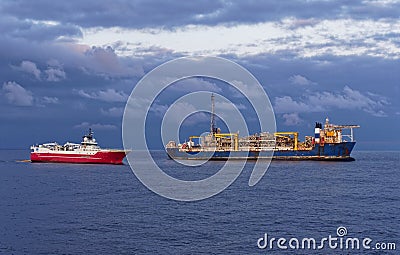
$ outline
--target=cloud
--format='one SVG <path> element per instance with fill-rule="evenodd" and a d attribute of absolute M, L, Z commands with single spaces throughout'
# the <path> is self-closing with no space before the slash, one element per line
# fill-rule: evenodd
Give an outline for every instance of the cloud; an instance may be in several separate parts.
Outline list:
<path fill-rule="evenodd" d="M 3 84 L 2 90 L 9 103 L 14 105 L 21 106 L 37 106 L 42 107 L 46 104 L 57 104 L 59 103 L 59 99 L 57 97 L 53 97 L 45 96 L 37 98 L 34 97 L 32 92 L 26 89 L 17 83 L 12 81 L 10 81 Z"/>
<path fill-rule="evenodd" d="M 108 109 L 105 109 L 101 108 L 100 111 L 103 115 L 113 117 L 120 117 L 122 116 L 124 112 L 124 108 L 122 107 L 112 107 Z"/>
<path fill-rule="evenodd" d="M 204 112 L 197 112 L 187 117 L 182 124 L 184 126 L 193 126 L 195 127 L 199 125 L 199 123 L 208 123 L 210 120 L 210 116 Z M 203 131 L 204 133 L 204 130 Z"/>
<path fill-rule="evenodd" d="M 88 122 L 83 122 L 74 126 L 75 129 L 86 129 L 91 128 L 95 130 L 112 130 L 117 129 L 117 127 L 116 125 L 108 124 L 92 123 L 92 124 Z"/>
<path fill-rule="evenodd" d="M 0 3 L 0 12 L 3 16 L 1 23 L 8 38 L 24 38 L 30 42 L 31 38 L 48 35 L 55 42 L 70 40 L 71 45 L 78 39 L 81 44 L 101 46 L 93 48 L 88 47 L 88 53 L 81 63 L 82 67 L 100 74 L 125 75 L 144 75 L 140 65 L 129 66 L 120 58 L 116 58 L 106 46 L 113 45 L 121 56 L 142 56 L 148 53 L 159 56 L 167 51 L 167 55 L 178 54 L 232 54 L 243 55 L 268 53 L 272 54 L 283 51 L 292 53 L 299 57 L 309 57 L 329 54 L 341 56 L 365 55 L 395 58 L 400 58 L 398 36 L 389 36 L 399 34 L 398 14 L 400 7 L 399 1 L 283 1 L 262 2 L 252 1 L 215 1 L 179 3 L 172 1 L 119 1 L 115 8 L 108 8 L 107 4 L 91 0 L 72 3 L 68 5 L 53 2 L 49 0 L 41 0 L 34 3 L 15 1 Z M 204 44 L 204 38 L 213 38 L 213 43 Z M 27 32 L 35 31 L 34 36 Z M 74 15 L 69 15 L 73 9 Z"/>
<path fill-rule="evenodd" d="M 300 75 L 294 75 L 290 77 L 289 80 L 292 84 L 297 85 L 305 86 L 306 85 L 311 85 L 316 84 L 305 77 Z"/>
<path fill-rule="evenodd" d="M 153 106 L 151 106 L 149 111 L 153 112 L 156 116 L 161 117 L 163 117 L 165 114 L 169 107 L 166 105 L 162 105 L 155 103 L 153 104 L 151 105 Z M 177 103 L 180 104 L 182 103 Z"/>
<path fill-rule="evenodd" d="M 246 106 L 244 104 L 240 103 L 235 104 L 231 102 L 217 102 L 219 101 L 215 102 L 215 107 L 217 110 L 226 111 L 233 111 L 236 107 L 239 110 L 246 110 Z"/>
<path fill-rule="evenodd" d="M 290 126 L 298 126 L 302 121 L 303 120 L 299 117 L 298 113 L 290 113 L 286 114 L 283 114 L 284 122 L 285 125 Z"/>
<path fill-rule="evenodd" d="M 197 15 L 213 12 L 215 9 L 224 7 L 221 1 L 208 0 L 204 0 L 201 4 L 190 1 L 178 3 L 172 0 L 159 1 L 155 0 L 137 1 L 129 1 L 119 0 L 115 1 L 112 9 L 106 2 L 99 2 L 94 0 L 82 1 L 74 1 L 69 4 L 56 3 L 49 0 L 43 0 L 33 3 L 22 1 L 0 3 L 0 9 L 6 14 L 12 15 L 20 20 L 49 20 L 56 21 L 60 24 L 75 24 L 82 27 L 134 27 L 138 28 L 151 27 L 173 26 L 188 22 L 190 23 L 196 21 Z"/>
<path fill-rule="evenodd" d="M 205 120 L 209 120 L 211 118 L 207 114 L 203 112 L 199 112 L 199 110 L 193 105 L 189 103 L 185 102 L 178 102 L 173 104 L 170 108 L 167 105 L 153 104 L 149 111 L 155 113 L 155 115 L 160 117 L 164 117 L 167 110 L 174 112 L 167 115 L 172 118 L 167 121 L 171 121 L 175 123 L 181 124 L 184 119 L 184 124 L 190 126 L 196 125 L 201 122 Z"/>
<path fill-rule="evenodd" d="M 57 104 L 59 103 L 59 99 L 56 97 L 50 97 L 44 96 L 41 100 L 42 103 L 47 104 Z"/>
<path fill-rule="evenodd" d="M 144 72 L 143 66 L 148 66 L 152 67 L 166 60 L 155 56 L 143 58 L 118 56 L 112 48 L 103 47 L 90 47 L 84 44 L 48 42 L 33 43 L 26 40 L 4 37 L 0 36 L 0 44 L 3 48 L 3 62 L 17 59 L 20 64 L 17 66 L 11 66 L 14 70 L 18 70 L 32 75 L 37 79 L 41 79 L 47 81 L 55 81 L 59 82 L 66 79 L 68 75 L 65 70 L 70 70 L 74 75 L 79 74 L 83 74 L 89 76 L 98 76 L 105 79 L 130 79 L 143 76 Z M 31 59 L 20 62 L 20 59 L 24 59 L 28 57 Z M 40 66 L 47 66 L 46 68 L 40 69 Z M 11 65 L 7 63 L 8 68 Z"/>
<path fill-rule="evenodd" d="M 4 11 L 5 4 L 3 0 L 0 4 L 0 31 L 2 31 L 2 35 L 5 35 L 9 37 L 20 39 L 26 39 L 32 43 L 57 40 L 61 42 L 66 41 L 73 41 L 73 38 L 81 37 L 82 33 L 79 26 L 69 23 L 65 23 L 55 20 L 51 21 L 47 19 L 34 19 L 27 13 L 19 17 L 12 15 L 12 12 Z M 26 2 L 22 3 L 15 3 L 18 9 L 23 9 L 20 5 L 26 6 Z M 35 13 L 38 9 L 35 8 L 27 12 Z"/>
<path fill-rule="evenodd" d="M 261 92 L 258 88 L 258 84 L 251 84 L 243 83 L 242 81 L 234 80 L 229 82 L 235 86 L 229 86 L 229 90 L 233 97 L 238 98 L 242 98 L 243 96 L 257 98 L 263 97 L 263 95 L 259 93 Z"/>
<path fill-rule="evenodd" d="M 162 47 L 176 54 L 195 55 L 204 54 L 208 55 L 229 54 L 244 56 L 262 54 L 275 54 L 279 52 L 286 52 L 298 57 L 311 57 L 327 55 L 348 56 L 356 56 L 365 55 L 399 59 L 400 55 L 397 38 L 391 35 L 400 33 L 400 20 L 379 19 L 375 20 L 369 19 L 361 20 L 350 18 L 341 17 L 337 19 L 324 19 L 312 26 L 302 27 L 294 30 L 287 23 L 285 18 L 271 21 L 267 21 L 254 24 L 240 23 L 234 26 L 228 26 L 221 24 L 213 26 L 188 24 L 173 30 L 159 29 L 155 35 L 151 30 L 128 28 L 106 28 L 88 29 L 80 42 L 89 45 L 98 43 L 101 39 L 103 45 L 124 44 L 123 51 L 118 50 L 118 54 L 125 56 L 143 56 L 143 50 L 148 53 L 152 47 Z M 204 38 L 212 38 L 214 43 L 204 44 Z M 162 38 L 162 45 L 160 46 L 160 38 Z"/>
<path fill-rule="evenodd" d="M 38 69 L 35 63 L 27 60 L 23 60 L 25 61 L 22 61 L 19 67 L 17 67 L 18 70 L 23 71 L 27 73 L 31 74 L 38 80 L 40 80 L 41 71 Z"/>
<path fill-rule="evenodd" d="M 199 78 L 189 78 L 187 79 L 181 80 L 176 83 L 171 85 L 171 89 L 178 91 L 186 92 L 199 91 L 204 91 L 221 92 L 222 90 L 218 86 L 218 85 L 212 82 Z"/>
<path fill-rule="evenodd" d="M 91 46 L 93 47 L 87 49 L 83 52 L 81 61 L 84 61 L 80 65 L 86 70 L 92 71 L 100 75 L 113 77 L 124 76 L 140 76 L 144 75 L 144 71 L 141 65 L 133 60 L 135 60 L 130 57 L 121 57 L 116 54 L 114 49 L 110 46 L 102 47 Z"/>
<path fill-rule="evenodd" d="M 299 0 L 287 1 L 225 1 L 205 0 L 200 2 L 196 1 L 182 1 L 166 0 L 162 1 L 152 0 L 143 1 L 139 0 L 126 1 L 122 0 L 116 0 L 112 9 L 107 2 L 100 2 L 95 0 L 75 1 L 66 4 L 51 0 L 29 1 L 1 1 L 0 8 L 4 16 L 9 15 L 17 19 L 20 28 L 24 28 L 20 33 L 28 33 L 32 28 L 32 24 L 45 31 L 53 37 L 58 36 L 61 30 L 63 34 L 79 35 L 79 31 L 75 26 L 84 28 L 93 27 L 127 27 L 140 29 L 147 28 L 164 28 L 171 29 L 188 24 L 194 25 L 201 24 L 212 26 L 222 24 L 227 26 L 241 24 L 253 24 L 292 17 L 296 19 L 298 27 L 309 24 L 314 19 L 325 19 L 352 18 L 360 20 L 367 19 L 397 19 L 400 3 L 396 1 L 303 1 Z"/>
<path fill-rule="evenodd" d="M 47 76 L 46 80 L 52 82 L 57 82 L 66 79 L 66 73 L 61 69 L 53 67 L 49 67 L 48 69 L 43 72 L 45 72 Z"/>
<path fill-rule="evenodd" d="M 34 100 L 33 96 L 31 92 L 27 90 L 17 83 L 12 81 L 11 81 L 4 83 L 2 89 L 5 93 L 5 97 L 6 97 L 9 103 L 19 106 L 29 106 L 33 105 Z"/>
<path fill-rule="evenodd" d="M 63 69 L 61 65 L 58 61 L 54 60 L 50 60 L 46 62 L 50 65 L 49 66 L 44 72 L 46 76 L 45 80 L 47 81 L 56 82 L 63 80 L 66 78 L 66 74 Z M 20 65 L 16 67 L 13 67 L 16 69 L 33 75 L 37 80 L 41 80 L 41 77 L 42 71 L 37 67 L 36 63 L 32 62 L 33 61 L 23 60 Z"/>
<path fill-rule="evenodd" d="M 59 99 L 57 97 L 53 97 L 45 96 L 37 98 L 34 97 L 32 92 L 26 89 L 17 83 L 12 81 L 10 81 L 3 84 L 2 90 L 5 94 L 5 96 L 10 104 L 16 105 L 19 106 L 37 106 L 42 107 L 46 104 L 57 104 L 59 103 Z"/>
<path fill-rule="evenodd" d="M 117 91 L 114 89 L 108 89 L 106 90 L 101 90 L 97 92 L 86 92 L 83 90 L 78 90 L 77 93 L 81 96 L 87 98 L 99 100 L 107 102 L 126 102 L 129 96 L 122 91 Z"/>
<path fill-rule="evenodd" d="M 300 97 L 300 100 L 296 101 L 291 96 L 276 97 L 274 107 L 275 112 L 280 113 L 288 113 L 292 112 L 296 113 L 305 112 L 326 112 L 334 109 L 355 110 L 361 110 L 377 117 L 384 117 L 388 115 L 382 109 L 389 104 L 388 100 L 385 97 L 368 92 L 364 93 L 346 86 L 345 86 L 341 92 L 331 92 L 325 91 L 312 93 L 308 92 Z"/>
<path fill-rule="evenodd" d="M 313 26 L 319 23 L 321 21 L 313 18 L 302 19 L 290 18 L 288 19 L 283 20 L 284 25 L 288 25 L 288 28 L 293 29 L 303 28 L 309 26 Z"/>
<path fill-rule="evenodd" d="M 324 111 L 325 108 L 320 107 L 322 106 L 317 106 L 316 108 L 304 102 L 296 101 L 291 97 L 289 96 L 284 96 L 280 97 L 276 97 L 275 99 L 274 106 L 273 108 L 276 113 L 286 113 L 295 111 L 296 112 L 319 112 Z"/>
<path fill-rule="evenodd" d="M 307 97 L 311 105 L 316 105 L 320 104 L 328 108 L 330 107 L 334 108 L 345 109 L 357 109 L 362 110 L 376 116 L 382 116 L 382 108 L 388 104 L 388 101 L 383 97 L 377 98 L 377 96 L 368 95 L 368 92 L 364 94 L 357 90 L 354 90 L 347 86 L 346 85 L 343 89 L 342 93 L 338 93 L 326 92 L 311 94 Z"/>

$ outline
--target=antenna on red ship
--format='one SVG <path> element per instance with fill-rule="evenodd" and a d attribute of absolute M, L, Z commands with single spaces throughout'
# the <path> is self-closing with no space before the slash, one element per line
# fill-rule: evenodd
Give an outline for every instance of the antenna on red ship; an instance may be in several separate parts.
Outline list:
<path fill-rule="evenodd" d="M 84 139 L 85 138 L 89 139 L 93 139 L 93 133 L 91 128 L 89 128 L 89 130 L 88 134 L 83 136 L 82 138 Z"/>
<path fill-rule="evenodd" d="M 88 137 L 89 139 L 93 139 L 93 133 L 91 128 L 89 128 L 89 132 Z"/>

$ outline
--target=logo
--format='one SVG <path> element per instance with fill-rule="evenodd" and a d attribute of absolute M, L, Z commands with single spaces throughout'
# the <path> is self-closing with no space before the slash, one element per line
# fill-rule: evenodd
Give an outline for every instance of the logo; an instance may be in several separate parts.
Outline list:
<path fill-rule="evenodd" d="M 396 242 L 374 242 L 374 240 L 368 237 L 359 238 L 357 237 L 344 237 L 348 235 L 346 227 L 341 226 L 336 229 L 336 236 L 332 235 L 327 235 L 329 236 L 321 238 L 307 237 L 300 238 L 294 237 L 289 238 L 281 237 L 274 237 L 266 233 L 262 237 L 257 240 L 257 247 L 260 249 L 267 249 L 271 250 L 276 249 L 286 250 L 290 249 L 299 250 L 299 249 L 306 250 L 338 249 L 343 250 L 358 250 L 362 249 L 367 250 L 396 250 Z"/>
<path fill-rule="evenodd" d="M 347 229 L 345 227 L 341 226 L 337 228 L 337 234 L 339 237 L 343 237 L 343 236 L 347 235 Z"/>

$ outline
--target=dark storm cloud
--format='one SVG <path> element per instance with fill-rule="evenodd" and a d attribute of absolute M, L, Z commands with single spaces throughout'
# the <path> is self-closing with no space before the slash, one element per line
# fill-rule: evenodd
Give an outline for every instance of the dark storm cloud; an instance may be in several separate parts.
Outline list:
<path fill-rule="evenodd" d="M 364 93 L 346 86 L 342 89 L 344 90 L 335 93 L 324 91 L 320 92 L 316 90 L 314 93 L 306 92 L 299 101 L 294 100 L 290 96 L 276 97 L 274 101 L 274 108 L 276 113 L 289 113 L 312 112 L 328 112 L 336 109 L 357 110 L 361 110 L 377 117 L 387 117 L 387 114 L 383 110 L 388 103 L 388 101 L 385 97 L 368 92 Z"/>
<path fill-rule="evenodd" d="M 28 18 L 38 20 L 55 20 L 67 23 L 72 23 L 84 27 L 92 27 L 97 26 L 108 27 L 112 26 L 131 27 L 154 27 L 184 24 L 190 23 L 194 20 L 196 15 L 212 12 L 223 7 L 221 2 L 210 0 L 200 2 L 190 1 L 154 1 L 150 0 L 130 1 L 119 0 L 113 1 L 98 1 L 94 0 L 84 1 L 60 1 L 40 0 L 38 1 L 8 1 L 2 2 L 1 7 L 3 13 L 7 13 L 20 19 L 24 19 Z"/>
<path fill-rule="evenodd" d="M 400 95 L 400 86 L 398 82 L 400 75 L 398 71 L 398 60 L 362 56 L 354 57 L 325 55 L 311 58 L 290 58 L 285 54 L 251 56 L 241 59 L 234 59 L 249 69 L 255 75 L 266 90 L 272 102 L 277 106 L 276 110 L 280 113 L 303 112 L 335 112 L 335 109 L 345 109 L 356 114 L 360 110 L 373 116 L 381 117 L 386 116 L 394 117 L 400 106 L 398 99 Z"/>
<path fill-rule="evenodd" d="M 144 66 L 148 65 L 152 66 L 154 62 L 158 63 L 157 57 L 152 61 L 152 55 L 149 53 L 149 60 L 142 62 L 142 58 L 119 57 L 111 47 L 92 47 L 71 43 L 37 42 L 31 42 L 28 40 L 20 38 L 7 38 L 0 36 L 0 44 L 2 48 L 0 52 L 0 75 L 4 75 L 9 76 L 14 74 L 8 70 L 22 71 L 38 79 L 49 81 L 58 82 L 68 78 L 67 68 L 80 71 L 78 72 L 99 76 L 106 78 L 118 78 L 123 77 L 127 78 L 140 77 L 144 74 Z M 59 66 L 52 64 L 51 61 L 59 62 Z"/>
<path fill-rule="evenodd" d="M 56 39 L 62 39 L 62 37 L 67 37 L 72 38 L 77 37 L 81 37 L 82 35 L 80 28 L 77 26 L 72 24 L 56 23 L 48 23 L 30 20 L 27 18 L 23 18 L 19 19 L 15 17 L 11 16 L 6 12 L 0 9 L 1 16 L 0 17 L 0 31 L 2 31 L 1 36 L 12 38 L 22 38 L 27 39 L 31 41 L 52 41 Z"/>
<path fill-rule="evenodd" d="M 356 4 L 350 8 L 346 9 L 344 9 L 344 13 L 347 13 L 352 16 L 356 18 L 358 18 L 369 17 L 375 19 L 385 18 L 389 18 L 398 19 L 400 16 L 400 3 L 398 2 L 392 3 L 385 5 L 377 4 L 376 2 L 372 1 L 370 3 L 360 4 Z M 352 2 L 356 2 L 358 1 L 354 1 Z"/>
<path fill-rule="evenodd" d="M 3 1 L 0 5 L 2 13 L 14 16 L 21 20 L 29 19 L 40 20 L 51 20 L 58 21 L 64 24 L 74 24 L 85 28 L 90 27 L 111 27 L 116 26 L 134 28 L 161 27 L 168 28 L 191 24 L 204 24 L 208 25 L 225 24 L 252 23 L 281 20 L 286 17 L 294 17 L 300 20 L 298 25 L 314 24 L 317 19 L 330 19 L 345 18 L 364 19 L 399 18 L 400 3 L 379 4 L 372 2 L 341 0 L 337 1 L 302 1 L 298 0 L 288 1 L 215 1 L 211 0 L 201 1 L 183 1 L 167 0 L 163 1 L 145 0 L 135 0 L 97 1 L 93 0 L 85 1 L 56 1 L 48 0 L 26 1 Z M 65 32 L 72 33 L 73 30 Z"/>

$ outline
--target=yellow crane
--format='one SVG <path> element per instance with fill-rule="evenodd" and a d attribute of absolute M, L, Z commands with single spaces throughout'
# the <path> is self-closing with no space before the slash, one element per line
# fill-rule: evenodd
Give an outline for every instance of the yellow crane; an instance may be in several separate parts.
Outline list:
<path fill-rule="evenodd" d="M 201 138 L 201 136 L 190 136 L 189 139 L 191 142 L 193 138 Z"/>
<path fill-rule="evenodd" d="M 298 150 L 298 134 L 300 133 L 296 132 L 277 132 L 273 134 L 275 135 L 273 136 L 279 136 L 284 135 L 282 136 L 293 135 L 294 137 L 294 150 Z"/>
<path fill-rule="evenodd" d="M 239 146 L 239 142 L 238 133 L 215 133 L 213 134 L 215 138 L 216 138 L 233 137 L 234 139 L 234 151 L 238 151 Z"/>

